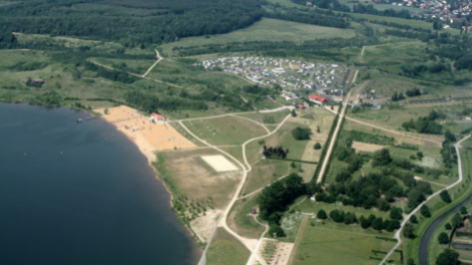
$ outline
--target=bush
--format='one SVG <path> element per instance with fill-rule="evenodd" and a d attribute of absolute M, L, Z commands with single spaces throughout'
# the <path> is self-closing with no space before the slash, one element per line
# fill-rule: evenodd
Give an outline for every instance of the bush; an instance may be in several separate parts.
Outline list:
<path fill-rule="evenodd" d="M 322 148 L 321 144 L 317 142 L 314 146 L 314 149 L 317 150 L 321 149 Z"/>
<path fill-rule="evenodd" d="M 320 209 L 317 214 L 317 218 L 322 219 L 323 219 L 323 220 L 327 218 L 327 216 L 326 212 L 322 209 Z"/>
<path fill-rule="evenodd" d="M 445 225 L 445 229 L 447 230 L 451 230 L 452 228 L 451 224 L 450 223 L 446 223 Z"/>
<path fill-rule="evenodd" d="M 403 219 L 402 210 L 400 208 L 396 207 L 392 207 L 390 210 L 390 218 L 396 220 L 401 220 Z"/>
<path fill-rule="evenodd" d="M 269 235 L 279 237 L 285 237 L 286 235 L 282 228 L 278 225 L 277 224 L 273 224 L 270 226 Z"/>
<path fill-rule="evenodd" d="M 304 128 L 298 127 L 294 129 L 293 128 L 292 133 L 293 137 L 297 140 L 308 140 L 310 139 L 311 131 L 309 128 Z"/>
<path fill-rule="evenodd" d="M 417 217 L 414 215 L 412 215 L 410 219 L 410 222 L 415 224 L 418 223 Z"/>
<path fill-rule="evenodd" d="M 382 149 L 377 151 L 376 151 L 373 156 L 373 165 L 376 166 L 381 166 L 389 164 L 392 160 L 390 156 L 389 151 L 388 149 Z"/>
<path fill-rule="evenodd" d="M 414 238 L 413 229 L 413 225 L 409 223 L 406 223 L 403 228 L 402 232 L 404 237 L 409 238 Z"/>

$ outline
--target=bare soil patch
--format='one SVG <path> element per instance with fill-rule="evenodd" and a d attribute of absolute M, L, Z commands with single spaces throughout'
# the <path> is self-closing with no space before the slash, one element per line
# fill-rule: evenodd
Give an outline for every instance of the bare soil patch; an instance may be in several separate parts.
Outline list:
<path fill-rule="evenodd" d="M 386 147 L 382 145 L 381 145 L 365 143 L 361 142 L 353 141 L 352 143 L 352 147 L 357 150 L 355 151 L 358 152 L 362 151 L 365 152 L 374 152 L 382 149 Z"/>

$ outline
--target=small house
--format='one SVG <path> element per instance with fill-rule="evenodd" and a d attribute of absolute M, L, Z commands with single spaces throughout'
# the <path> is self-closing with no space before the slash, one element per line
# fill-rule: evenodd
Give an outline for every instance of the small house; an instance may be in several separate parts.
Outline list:
<path fill-rule="evenodd" d="M 252 209 L 251 212 L 251 214 L 256 215 L 257 214 L 257 210 L 256 209 Z"/>
<path fill-rule="evenodd" d="M 154 122 L 161 121 L 165 121 L 165 118 L 161 115 L 156 113 L 152 113 L 150 117 L 150 120 Z"/>

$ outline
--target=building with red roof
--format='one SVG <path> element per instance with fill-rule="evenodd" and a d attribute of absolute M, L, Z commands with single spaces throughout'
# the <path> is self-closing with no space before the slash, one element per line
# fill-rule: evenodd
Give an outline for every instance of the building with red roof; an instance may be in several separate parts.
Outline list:
<path fill-rule="evenodd" d="M 161 115 L 156 113 L 152 113 L 150 117 L 150 120 L 155 122 L 160 121 L 165 121 L 165 118 Z"/>
<path fill-rule="evenodd" d="M 329 101 L 327 97 L 325 97 L 317 95 L 310 95 L 309 98 L 309 100 L 317 104 L 321 105 L 325 105 Z"/>

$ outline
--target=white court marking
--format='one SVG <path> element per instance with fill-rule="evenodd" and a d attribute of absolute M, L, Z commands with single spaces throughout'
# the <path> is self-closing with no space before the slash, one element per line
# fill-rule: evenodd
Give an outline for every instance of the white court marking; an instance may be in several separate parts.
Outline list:
<path fill-rule="evenodd" d="M 225 157 L 222 155 L 212 155 L 210 156 L 201 156 L 202 159 L 212 167 L 215 171 L 220 172 L 235 171 L 239 169 L 231 162 Z"/>

